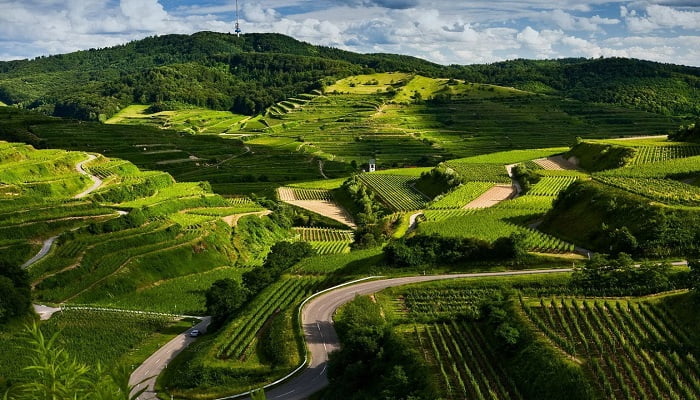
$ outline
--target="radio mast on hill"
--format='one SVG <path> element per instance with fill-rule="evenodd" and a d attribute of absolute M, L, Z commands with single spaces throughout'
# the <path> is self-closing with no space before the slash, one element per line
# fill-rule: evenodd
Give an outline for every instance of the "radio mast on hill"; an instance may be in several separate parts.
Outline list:
<path fill-rule="evenodd" d="M 239 13 L 238 0 L 236 0 L 236 18 L 235 29 L 234 31 L 238 37 L 240 37 L 241 29 L 240 30 L 239 17 Z"/>

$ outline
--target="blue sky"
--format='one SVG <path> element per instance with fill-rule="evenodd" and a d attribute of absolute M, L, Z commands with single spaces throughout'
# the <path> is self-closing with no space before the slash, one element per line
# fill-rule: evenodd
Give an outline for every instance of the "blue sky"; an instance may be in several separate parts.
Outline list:
<path fill-rule="evenodd" d="M 244 32 L 278 32 L 309 42 L 361 52 L 388 52 L 413 55 L 444 64 L 467 64 L 491 62 L 516 58 L 605 57 L 617 56 L 631 57 L 689 65 L 700 66 L 700 0 L 613 1 L 609 0 L 470 0 L 239 0 L 241 24 Z M 0 59 L 7 60 L 110 46 L 147 36 L 174 33 L 191 33 L 203 30 L 229 32 L 233 30 L 234 0 L 0 0 Z"/>

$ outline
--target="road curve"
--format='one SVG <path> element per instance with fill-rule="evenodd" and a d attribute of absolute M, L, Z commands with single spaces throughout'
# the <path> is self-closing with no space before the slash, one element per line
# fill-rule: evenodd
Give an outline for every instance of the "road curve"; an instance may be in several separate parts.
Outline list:
<path fill-rule="evenodd" d="M 178 335 L 166 344 L 160 348 L 147 359 L 135 370 L 132 373 L 129 380 L 129 384 L 135 386 L 134 390 L 136 391 L 145 387 L 147 389 L 137 398 L 140 400 L 153 400 L 157 399 L 156 393 L 154 389 L 156 380 L 159 375 L 175 357 L 188 346 L 197 339 L 189 335 L 192 330 L 196 329 L 203 333 L 205 333 L 208 326 L 211 321 L 211 317 L 203 317 L 201 322 L 184 332 Z"/>
<path fill-rule="evenodd" d="M 303 308 L 301 317 L 305 341 L 307 345 L 311 361 L 304 371 L 286 382 L 266 391 L 268 400 L 301 400 L 322 389 L 328 384 L 326 370 L 329 353 L 339 349 L 340 345 L 338 337 L 334 329 L 332 317 L 337 308 L 350 301 L 357 295 L 365 295 L 378 292 L 386 288 L 421 282 L 461 278 L 504 276 L 571 272 L 573 269 L 549 269 L 545 270 L 531 270 L 422 276 L 406 277 L 369 281 L 347 286 L 343 286 L 317 296 L 307 302 Z M 225 397 L 216 400 L 233 399 L 250 399 L 243 394 L 234 396 Z"/>
<path fill-rule="evenodd" d="M 102 185 L 102 180 L 96 176 L 93 175 L 84 170 L 83 165 L 97 158 L 96 156 L 89 154 L 87 160 L 82 161 L 76 165 L 76 170 L 83 175 L 90 177 L 93 183 L 89 188 L 73 197 L 77 199 L 85 197 L 94 191 Z"/>
<path fill-rule="evenodd" d="M 42 247 L 39 252 L 30 259 L 20 266 L 22 268 L 27 268 L 40 260 L 46 256 L 49 252 L 54 242 L 59 236 L 54 236 L 49 238 L 44 241 Z"/>

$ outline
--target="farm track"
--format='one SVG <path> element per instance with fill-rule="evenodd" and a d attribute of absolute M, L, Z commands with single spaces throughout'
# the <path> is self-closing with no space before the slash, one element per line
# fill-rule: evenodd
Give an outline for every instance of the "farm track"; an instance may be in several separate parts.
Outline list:
<path fill-rule="evenodd" d="M 85 171 L 83 167 L 85 164 L 96 159 L 97 157 L 90 154 L 87 160 L 81 162 L 76 165 L 76 170 L 81 174 L 89 177 L 93 182 L 93 183 L 89 188 L 82 192 L 73 197 L 77 199 L 83 198 L 87 196 L 96 190 L 101 186 L 103 182 L 100 178 Z"/>
<path fill-rule="evenodd" d="M 257 215 L 261 217 L 271 214 L 273 212 L 270 210 L 262 210 L 264 211 L 259 211 L 235 214 L 223 217 L 222 220 L 232 227 L 235 227 L 240 219 L 240 218 L 251 215 Z"/>
<path fill-rule="evenodd" d="M 310 361 L 300 373 L 301 367 L 288 376 L 277 382 L 278 386 L 270 384 L 271 389 L 267 390 L 267 398 L 278 400 L 303 400 L 328 385 L 327 371 L 328 354 L 340 348 L 339 340 L 333 325 L 333 315 L 339 307 L 353 300 L 356 295 L 366 295 L 375 293 L 390 287 L 394 287 L 408 284 L 449 279 L 538 274 L 546 274 L 572 271 L 572 269 L 550 269 L 548 270 L 535 270 L 444 275 L 407 277 L 377 280 L 342 286 L 317 294 L 302 307 L 301 315 L 304 338 L 308 348 Z M 231 399 L 250 399 L 247 393 L 225 397 L 216 400 Z"/>

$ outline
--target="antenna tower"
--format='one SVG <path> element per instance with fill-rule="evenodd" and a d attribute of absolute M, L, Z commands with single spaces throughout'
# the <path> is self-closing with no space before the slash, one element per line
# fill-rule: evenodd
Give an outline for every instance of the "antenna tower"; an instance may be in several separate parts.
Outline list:
<path fill-rule="evenodd" d="M 240 30 L 239 17 L 239 13 L 238 0 L 236 0 L 236 18 L 235 29 L 234 31 L 238 37 L 240 37 L 241 29 Z"/>

